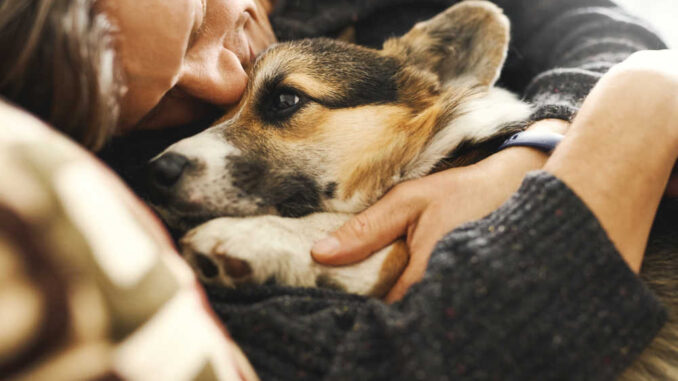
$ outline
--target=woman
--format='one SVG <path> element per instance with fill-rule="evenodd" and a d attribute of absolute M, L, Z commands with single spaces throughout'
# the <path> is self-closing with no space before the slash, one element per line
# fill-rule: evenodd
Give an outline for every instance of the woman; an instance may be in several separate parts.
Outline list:
<path fill-rule="evenodd" d="M 472 167 L 452 170 L 398 188 L 340 232 L 314 249 L 316 258 L 329 263 L 344 263 L 361 257 L 406 232 L 413 257 L 410 266 L 389 298 L 396 301 L 423 274 L 435 243 L 450 229 L 488 214 L 511 196 L 527 171 L 544 167 L 549 172 L 530 176 L 518 193 L 500 210 L 447 236 L 434 250 L 426 278 L 395 305 L 319 290 L 264 289 L 235 294 L 212 289 L 213 303 L 263 378 L 438 378 L 454 373 L 468 378 L 547 379 L 562 377 L 599 379 L 617 376 L 654 335 L 663 321 L 662 309 L 629 269 L 638 270 L 652 218 L 676 158 L 675 126 L 669 123 L 675 84 L 671 71 L 632 62 L 602 82 L 552 159 L 523 147 L 505 150 Z M 195 121 L 215 106 L 227 107 L 236 104 L 246 85 L 246 69 L 255 55 L 274 40 L 265 13 L 271 5 L 263 2 L 213 0 L 159 1 L 102 0 L 96 3 L 81 1 L 37 1 L 27 7 L 24 2 L 5 0 L 0 9 L 0 45 L 16 59 L 0 63 L 0 92 L 96 150 L 114 130 L 120 135 L 132 130 L 164 128 Z M 538 104 L 532 128 L 562 129 L 566 124 L 549 118 L 569 119 L 601 74 L 636 50 L 663 47 L 659 38 L 606 1 L 584 2 L 499 1 L 514 23 L 514 50 L 504 74 L 505 84 Z M 372 44 L 442 10 L 453 2 L 320 2 L 279 0 L 271 16 L 279 37 L 292 38 L 338 33 L 351 25 L 358 42 Z M 646 114 L 656 116 L 646 130 L 634 129 Z M 637 102 L 624 96 L 633 92 L 658 102 Z M 641 143 L 660 141 L 661 149 L 649 153 Z M 245 306 L 228 303 L 235 297 L 249 302 Z M 393 222 L 382 221 L 383 215 L 399 215 Z M 603 138 L 620 137 L 613 145 Z M 642 162 L 642 176 L 634 175 Z"/>

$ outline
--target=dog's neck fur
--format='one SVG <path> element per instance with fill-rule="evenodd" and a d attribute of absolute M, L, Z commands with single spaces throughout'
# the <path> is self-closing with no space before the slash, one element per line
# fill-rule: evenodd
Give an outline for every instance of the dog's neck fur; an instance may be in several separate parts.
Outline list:
<path fill-rule="evenodd" d="M 356 206 L 365 207 L 373 203 L 395 185 L 452 167 L 466 165 L 476 162 L 491 154 L 493 149 L 509 134 L 522 128 L 531 111 L 530 106 L 520 100 L 513 94 L 501 88 L 484 88 L 470 85 L 467 92 L 441 90 L 442 94 L 421 111 L 413 111 L 414 117 L 399 132 L 409 141 L 406 147 L 395 145 L 387 148 L 389 159 L 400 158 L 400 163 L 393 162 L 391 166 L 381 166 L 386 170 L 381 172 L 369 167 L 370 176 L 359 176 L 360 183 L 355 185 L 355 189 L 344 198 L 328 200 L 325 204 L 325 210 L 339 212 L 355 212 Z M 424 102 L 420 99 L 416 102 Z"/>
<path fill-rule="evenodd" d="M 428 174 L 454 166 L 467 165 L 478 161 L 486 156 L 488 152 L 477 151 L 479 145 L 485 142 L 500 139 L 522 127 L 524 121 L 530 116 L 531 109 L 529 105 L 518 100 L 514 95 L 507 91 L 499 88 L 490 88 L 483 96 L 472 96 L 456 106 L 453 111 L 454 117 L 442 119 L 446 124 L 436 133 L 428 145 L 415 160 L 405 166 L 403 181 L 421 177 Z M 475 151 L 468 154 L 464 151 L 464 147 L 472 145 Z"/>

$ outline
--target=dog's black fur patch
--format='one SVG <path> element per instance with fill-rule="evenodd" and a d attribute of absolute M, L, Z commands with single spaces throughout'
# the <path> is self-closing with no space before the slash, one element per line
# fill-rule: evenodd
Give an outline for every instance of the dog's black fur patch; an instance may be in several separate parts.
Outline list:
<path fill-rule="evenodd" d="M 270 170 L 266 161 L 248 157 L 240 156 L 229 156 L 226 161 L 226 170 L 231 176 L 233 185 L 248 194 L 254 194 L 262 197 L 266 189 L 261 189 L 264 180 Z"/>
<path fill-rule="evenodd" d="M 259 197 L 264 201 L 266 205 L 274 207 L 282 217 L 302 217 L 320 210 L 321 188 L 311 177 L 299 172 L 291 173 L 287 170 L 278 170 L 256 155 L 246 156 L 231 156 L 227 161 L 227 169 L 232 177 L 232 183 L 246 194 Z"/>
<path fill-rule="evenodd" d="M 281 177 L 279 182 L 272 193 L 274 200 L 273 204 L 282 217 L 302 217 L 320 210 L 320 190 L 317 183 L 311 178 L 302 174 L 293 174 L 295 175 Z"/>
<path fill-rule="evenodd" d="M 326 187 L 324 192 L 324 196 L 329 199 L 336 197 L 337 183 L 335 182 L 330 182 Z"/>

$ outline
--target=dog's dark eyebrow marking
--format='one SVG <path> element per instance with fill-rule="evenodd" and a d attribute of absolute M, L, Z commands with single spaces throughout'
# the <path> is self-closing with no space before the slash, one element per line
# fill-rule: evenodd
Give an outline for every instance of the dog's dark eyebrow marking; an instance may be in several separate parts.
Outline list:
<path fill-rule="evenodd" d="M 373 104 L 395 103 L 398 99 L 397 77 L 402 65 L 394 58 L 383 56 L 372 50 L 332 40 L 319 38 L 319 39 L 305 40 L 299 44 L 300 49 L 305 50 L 312 54 L 316 62 L 313 66 L 314 74 L 320 79 L 333 85 L 337 91 L 331 96 L 319 97 L 318 102 L 329 108 L 347 108 Z"/>
<path fill-rule="evenodd" d="M 317 38 L 291 42 L 284 48 L 299 52 L 298 57 L 303 57 L 308 61 L 301 64 L 297 62 L 294 66 L 303 67 L 304 73 L 322 83 L 329 84 L 333 90 L 330 94 L 320 95 L 316 94 L 310 95 L 291 86 L 287 87 L 315 102 L 331 109 L 348 108 L 376 104 L 393 103 L 399 101 L 397 79 L 402 64 L 394 58 L 380 55 L 377 51 L 328 39 Z M 271 98 L 281 91 L 281 84 L 286 78 L 288 74 L 283 67 L 280 72 L 275 75 L 265 79 L 256 96 L 258 112 L 264 115 Z"/>
<path fill-rule="evenodd" d="M 286 73 L 277 73 L 275 76 L 267 78 L 264 80 L 263 84 L 258 91 L 255 98 L 257 102 L 256 106 L 260 113 L 265 114 L 265 109 L 267 106 L 273 93 L 277 90 L 279 85 L 286 77 Z"/>
<path fill-rule="evenodd" d="M 276 75 L 265 79 L 264 82 L 259 91 L 258 98 L 263 99 L 267 95 L 277 90 L 278 86 L 282 83 L 287 76 L 287 74 L 282 72 L 276 74 Z"/>

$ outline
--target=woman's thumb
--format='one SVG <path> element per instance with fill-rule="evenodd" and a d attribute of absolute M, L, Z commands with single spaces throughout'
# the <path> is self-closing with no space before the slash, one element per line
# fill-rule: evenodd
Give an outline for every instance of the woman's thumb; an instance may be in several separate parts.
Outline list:
<path fill-rule="evenodd" d="M 412 207 L 406 207 L 403 202 L 396 197 L 391 197 L 387 195 L 377 203 L 349 220 L 336 231 L 325 238 L 315 243 L 311 250 L 313 258 L 320 263 L 330 265 L 344 265 L 361 261 L 373 253 L 388 245 L 405 234 L 408 227 L 414 216 L 418 214 Z"/>

